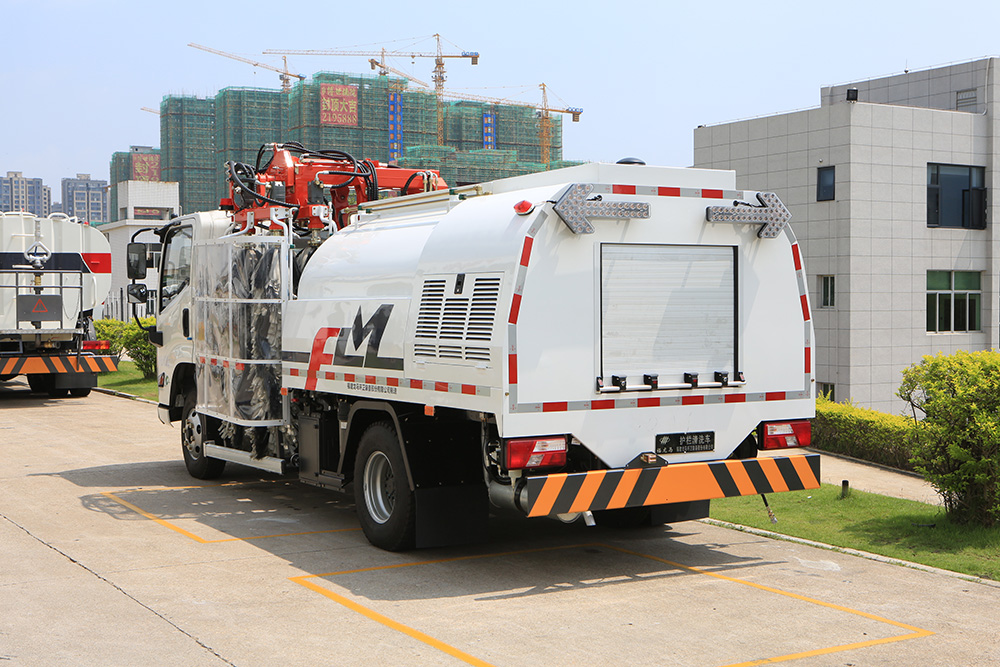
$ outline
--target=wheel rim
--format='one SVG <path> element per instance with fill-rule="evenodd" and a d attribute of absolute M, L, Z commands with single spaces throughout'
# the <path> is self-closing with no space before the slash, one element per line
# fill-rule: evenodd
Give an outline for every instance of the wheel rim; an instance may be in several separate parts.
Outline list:
<path fill-rule="evenodd" d="M 182 433 L 183 443 L 187 451 L 192 458 L 196 459 L 200 457 L 202 452 L 202 427 L 200 417 L 197 413 L 191 412 L 184 422 L 182 429 Z"/>
<path fill-rule="evenodd" d="M 394 476 L 391 464 L 383 452 L 378 451 L 371 454 L 366 462 L 363 481 L 364 493 L 364 498 L 369 516 L 376 522 L 380 524 L 386 523 L 392 514 L 395 503 L 395 489 Z"/>

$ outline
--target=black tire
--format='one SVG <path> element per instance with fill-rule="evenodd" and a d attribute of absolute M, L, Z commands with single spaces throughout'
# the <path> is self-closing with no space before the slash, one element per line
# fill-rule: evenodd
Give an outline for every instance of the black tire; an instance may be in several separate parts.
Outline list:
<path fill-rule="evenodd" d="M 195 412 L 196 400 L 196 393 L 192 390 L 186 393 L 181 420 L 181 443 L 185 466 L 189 474 L 196 479 L 207 480 L 216 479 L 223 473 L 226 461 L 209 458 L 204 455 L 203 444 L 206 440 L 214 439 L 213 431 L 217 430 L 214 426 L 211 419 Z"/>
<path fill-rule="evenodd" d="M 390 551 L 400 551 L 413 548 L 415 539 L 415 499 L 407 480 L 403 457 L 395 430 L 389 422 L 379 422 L 369 426 L 361 436 L 355 461 L 354 480 L 354 493 L 357 513 L 363 530 L 368 540 L 375 546 Z"/>
<path fill-rule="evenodd" d="M 755 433 L 750 433 L 733 452 L 729 458 L 732 459 L 752 459 L 757 457 L 758 452 L 757 441 Z"/>
<path fill-rule="evenodd" d="M 89 396 L 91 392 L 91 387 L 80 387 L 78 388 L 72 388 L 68 391 L 71 396 L 81 398 Z"/>

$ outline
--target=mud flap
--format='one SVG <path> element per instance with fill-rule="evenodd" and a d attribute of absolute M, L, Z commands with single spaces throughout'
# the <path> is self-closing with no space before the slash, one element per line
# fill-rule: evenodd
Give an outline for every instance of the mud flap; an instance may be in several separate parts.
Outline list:
<path fill-rule="evenodd" d="M 669 524 L 709 517 L 710 507 L 710 500 L 703 500 L 699 501 L 683 502 L 662 505 L 650 506 L 650 523 L 654 525 Z"/>
<path fill-rule="evenodd" d="M 415 539 L 417 548 L 438 547 L 486 541 L 489 506 L 485 485 L 457 485 L 449 486 L 418 488 L 414 491 L 416 515 L 416 532 Z"/>

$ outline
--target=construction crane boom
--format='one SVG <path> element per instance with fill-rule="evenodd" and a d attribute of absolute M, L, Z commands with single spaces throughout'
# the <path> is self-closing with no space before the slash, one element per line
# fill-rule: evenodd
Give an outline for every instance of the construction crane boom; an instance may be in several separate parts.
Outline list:
<path fill-rule="evenodd" d="M 253 66 L 278 72 L 282 85 L 282 91 L 286 93 L 290 92 L 290 78 L 295 77 L 301 81 L 307 78 L 302 75 L 293 73 L 288 70 L 287 63 L 287 58 L 283 58 L 284 64 L 284 68 L 279 68 L 269 64 L 260 62 L 234 54 L 197 44 L 189 42 L 188 46 L 245 63 L 249 64 Z"/>
<path fill-rule="evenodd" d="M 340 50 L 332 49 L 274 49 L 264 50 L 263 54 L 279 55 L 364 56 L 370 57 L 377 56 L 381 58 L 381 63 L 385 62 L 386 56 L 393 57 L 406 57 L 410 58 L 425 57 L 435 58 L 435 65 L 432 76 L 435 90 L 442 91 L 446 79 L 444 64 L 444 58 L 468 58 L 472 65 L 477 65 L 480 53 L 472 51 L 463 51 L 459 53 L 443 53 L 440 34 L 435 34 L 436 44 L 436 51 L 432 53 L 415 51 L 388 51 L 383 48 L 377 51 Z"/>
<path fill-rule="evenodd" d="M 414 83 L 426 88 L 430 88 L 430 84 L 394 68 L 386 64 L 384 58 L 380 61 L 370 57 L 369 61 L 373 70 L 379 69 L 379 75 L 388 75 L 388 73 L 392 73 Z"/>

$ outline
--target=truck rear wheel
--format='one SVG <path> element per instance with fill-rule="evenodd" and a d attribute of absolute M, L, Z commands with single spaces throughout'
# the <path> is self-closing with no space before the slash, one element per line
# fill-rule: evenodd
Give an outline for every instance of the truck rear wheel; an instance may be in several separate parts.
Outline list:
<path fill-rule="evenodd" d="M 204 442 L 214 439 L 213 428 L 211 418 L 199 414 L 195 411 L 196 401 L 196 394 L 192 390 L 186 394 L 181 419 L 181 437 L 182 451 L 186 468 L 190 475 L 197 479 L 207 480 L 219 478 L 225 467 L 225 461 L 217 459 L 208 458 L 204 453 Z"/>
<path fill-rule="evenodd" d="M 369 426 L 361 436 L 355 461 L 354 492 L 356 507 L 361 526 L 368 540 L 375 546 L 391 551 L 400 551 L 413 547 L 415 535 L 415 505 L 414 496 L 407 481 L 403 457 L 394 428 L 387 422 L 378 422 Z"/>

